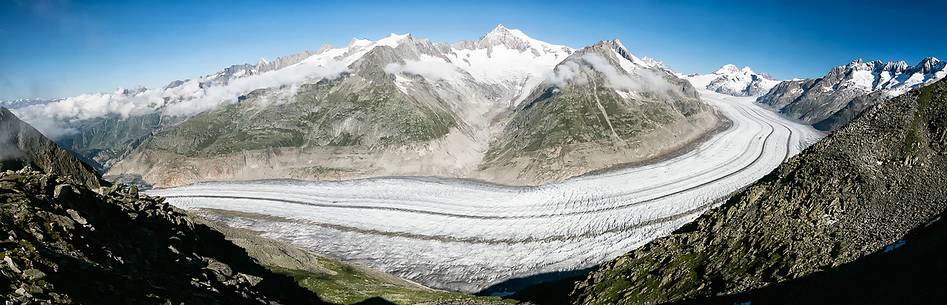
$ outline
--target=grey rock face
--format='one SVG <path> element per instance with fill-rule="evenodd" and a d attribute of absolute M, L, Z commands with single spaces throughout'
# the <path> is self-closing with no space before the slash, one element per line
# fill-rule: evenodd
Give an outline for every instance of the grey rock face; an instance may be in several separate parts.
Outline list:
<path fill-rule="evenodd" d="M 264 73 L 270 71 L 278 70 L 294 64 L 298 63 L 307 58 L 311 56 L 319 53 L 320 52 L 305 51 L 298 53 L 279 57 L 273 60 L 268 60 L 262 59 L 256 64 L 255 69 L 255 73 Z"/>

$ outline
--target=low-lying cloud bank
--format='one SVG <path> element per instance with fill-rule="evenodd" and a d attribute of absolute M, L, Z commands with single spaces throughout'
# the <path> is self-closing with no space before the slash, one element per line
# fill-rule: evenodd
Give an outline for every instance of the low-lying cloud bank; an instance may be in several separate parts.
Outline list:
<path fill-rule="evenodd" d="M 587 54 L 574 61 L 567 61 L 562 63 L 546 76 L 546 80 L 550 83 L 557 86 L 563 86 L 569 83 L 583 85 L 589 82 L 589 75 L 583 75 L 582 65 L 588 65 L 591 69 L 600 73 L 605 78 L 607 87 L 618 90 L 623 90 L 660 93 L 673 88 L 662 73 L 645 67 L 638 69 L 629 70 L 623 67 L 619 68 L 610 63 L 608 59 L 598 54 Z M 626 60 L 628 66 L 633 67 L 637 65 L 620 56 L 617 60 Z"/>
<path fill-rule="evenodd" d="M 29 123 L 49 137 L 53 139 L 76 133 L 76 129 L 69 128 L 70 122 L 110 116 L 125 118 L 147 114 L 157 111 L 170 116 L 191 116 L 227 104 L 235 103 L 240 96 L 261 88 L 276 88 L 289 87 L 294 88 L 298 84 L 336 78 L 348 70 L 343 63 L 331 61 L 326 63 L 317 65 L 302 63 L 274 71 L 233 79 L 223 85 L 201 86 L 202 79 L 188 80 L 177 86 L 159 89 L 119 90 L 109 93 L 86 94 L 19 108 L 13 110 L 20 118 Z"/>

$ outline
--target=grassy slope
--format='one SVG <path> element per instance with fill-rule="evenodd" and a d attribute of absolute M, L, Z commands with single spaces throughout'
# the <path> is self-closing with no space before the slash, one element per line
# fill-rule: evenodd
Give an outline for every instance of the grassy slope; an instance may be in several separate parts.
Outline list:
<path fill-rule="evenodd" d="M 200 114 L 177 125 L 159 132 L 144 147 L 148 149 L 167 150 L 187 157 L 209 157 L 241 151 L 283 147 L 328 146 L 373 146 L 396 145 L 431 140 L 445 135 L 456 122 L 446 109 L 437 109 L 414 100 L 400 92 L 391 81 L 363 79 L 360 75 L 351 74 L 341 79 L 302 85 L 292 98 L 283 97 L 270 90 L 257 90 L 242 98 L 240 103 L 222 106 L 218 109 Z"/>

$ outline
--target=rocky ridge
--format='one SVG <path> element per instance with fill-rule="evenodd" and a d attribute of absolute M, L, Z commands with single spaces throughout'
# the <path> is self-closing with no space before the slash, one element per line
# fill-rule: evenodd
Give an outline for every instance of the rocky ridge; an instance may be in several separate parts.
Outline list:
<path fill-rule="evenodd" d="M 823 77 L 812 79 L 793 80 L 781 82 L 765 95 L 759 97 L 758 101 L 777 110 L 788 117 L 813 125 L 817 128 L 828 131 L 834 130 L 844 125 L 868 107 L 917 87 L 932 83 L 947 76 L 947 63 L 933 57 L 927 57 L 913 67 L 903 61 L 889 62 L 855 60 L 845 65 L 835 67 Z"/>
<path fill-rule="evenodd" d="M 697 141 L 724 122 L 709 106 L 701 102 L 696 89 L 659 65 L 641 60 L 633 55 L 617 40 L 599 42 L 592 46 L 578 50 L 556 66 L 554 79 L 541 83 L 511 114 L 510 121 L 492 143 L 484 158 L 481 168 L 492 176 L 516 178 L 501 182 L 528 181 L 530 176 L 538 176 L 540 181 L 554 181 L 562 177 L 580 175 L 592 168 L 606 168 L 624 163 L 642 161 L 666 154 Z"/>
<path fill-rule="evenodd" d="M 675 232 L 604 265 L 576 287 L 573 296 L 577 304 L 651 304 L 700 299 L 716 295 L 739 293 L 799 278 L 852 262 L 895 242 L 910 231 L 935 219 L 947 206 L 947 181 L 942 177 L 947 170 L 947 81 L 939 81 L 871 107 L 846 126 L 782 165 L 764 178 L 736 194 L 725 203 Z"/>

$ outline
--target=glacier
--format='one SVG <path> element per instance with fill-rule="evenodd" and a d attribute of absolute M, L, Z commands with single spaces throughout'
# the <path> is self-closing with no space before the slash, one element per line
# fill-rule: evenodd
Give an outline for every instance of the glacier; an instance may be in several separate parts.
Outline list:
<path fill-rule="evenodd" d="M 169 203 L 235 227 L 261 232 L 264 236 L 286 241 L 319 254 L 375 268 L 433 288 L 470 292 L 475 292 L 506 280 L 545 273 L 583 269 L 612 259 L 667 234 L 727 199 L 731 193 L 761 178 L 787 159 L 825 135 L 808 126 L 795 123 L 755 104 L 754 97 L 736 97 L 700 89 L 701 97 L 732 122 L 731 126 L 686 153 L 660 162 L 571 178 L 562 182 L 531 187 L 516 187 L 488 184 L 475 181 L 432 177 L 388 177 L 341 181 L 306 182 L 277 180 L 265 181 L 204 183 L 175 188 L 150 190 L 148 194 L 166 197 Z"/>

